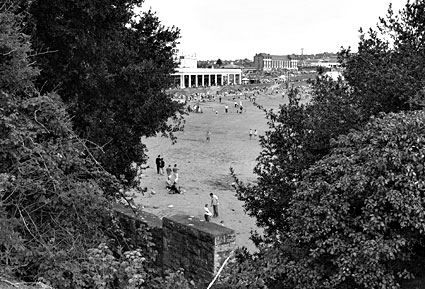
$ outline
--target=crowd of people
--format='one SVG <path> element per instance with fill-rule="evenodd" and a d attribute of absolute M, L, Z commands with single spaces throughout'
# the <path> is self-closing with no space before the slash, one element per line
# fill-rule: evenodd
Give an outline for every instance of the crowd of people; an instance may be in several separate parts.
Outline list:
<path fill-rule="evenodd" d="M 202 113 L 203 111 L 201 104 L 206 102 L 217 101 L 221 103 L 225 100 L 231 101 L 230 100 L 234 101 L 238 103 L 236 112 L 239 113 L 243 112 L 243 107 L 241 99 L 249 100 L 251 102 L 255 102 L 256 98 L 260 95 L 269 93 L 270 88 L 266 86 L 254 86 L 250 87 L 232 88 L 228 90 L 215 91 L 215 93 L 211 92 L 195 92 L 188 95 L 178 94 L 174 94 L 173 97 L 175 99 L 183 100 L 186 105 L 186 111 L 189 113 Z M 227 104 L 225 108 L 225 113 L 229 113 L 229 108 Z M 192 102 L 194 104 L 189 104 Z"/>
<path fill-rule="evenodd" d="M 180 186 L 178 186 L 179 176 L 179 170 L 177 164 L 174 164 L 173 168 L 171 165 L 170 163 L 166 169 L 165 168 L 165 173 L 167 177 L 166 182 L 166 188 L 170 194 L 181 194 L 182 190 Z M 164 175 L 165 160 L 159 155 L 158 156 L 155 161 L 156 162 L 157 174 Z"/>
<path fill-rule="evenodd" d="M 224 113 L 227 114 L 234 112 L 238 114 L 246 113 L 246 108 L 244 105 L 244 99 L 247 103 L 248 100 L 255 105 L 256 98 L 260 96 L 275 92 L 273 88 L 261 86 L 256 87 L 242 88 L 235 88 L 225 91 L 218 91 L 214 94 L 194 93 L 188 96 L 179 96 L 180 100 L 184 98 L 187 106 L 187 112 L 192 113 L 192 112 L 201 113 L 209 107 L 202 104 L 208 101 L 218 101 L 220 105 L 224 108 Z M 156 159 L 156 166 L 157 174 L 165 176 L 165 188 L 169 194 L 182 194 L 184 191 L 180 185 L 179 178 L 179 169 L 177 164 L 171 165 L 172 164 L 165 165 L 164 158 L 159 155 Z M 210 193 L 210 202 L 205 204 L 204 209 L 204 220 L 207 222 L 211 222 L 213 218 L 219 218 L 219 200 L 217 195 L 213 193 Z M 257 129 L 249 129 L 249 139 L 256 138 L 258 134 Z M 211 131 L 207 130 L 205 137 L 205 142 L 210 144 L 212 135 Z M 219 114 L 219 109 L 214 108 L 215 114 Z"/>
<path fill-rule="evenodd" d="M 178 186 L 179 174 L 179 170 L 177 164 L 172 167 L 170 163 L 165 170 L 165 174 L 164 173 L 165 162 L 162 156 L 158 155 L 155 161 L 156 163 L 157 174 L 161 175 L 166 175 L 166 188 L 170 194 L 181 194 L 182 192 L 181 187 Z M 204 218 L 206 222 L 210 222 L 212 218 L 219 218 L 219 200 L 217 195 L 210 193 L 210 200 L 211 198 L 210 206 L 212 209 L 212 213 L 207 202 L 204 207 Z"/>

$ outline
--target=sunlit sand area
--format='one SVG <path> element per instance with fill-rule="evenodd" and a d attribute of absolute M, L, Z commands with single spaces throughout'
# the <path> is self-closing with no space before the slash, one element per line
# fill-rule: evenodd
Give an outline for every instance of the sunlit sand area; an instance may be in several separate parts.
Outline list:
<path fill-rule="evenodd" d="M 186 122 L 184 131 L 177 133 L 177 143 L 173 146 L 170 139 L 159 137 L 142 140 L 148 146 L 149 168 L 143 172 L 143 186 L 147 187 L 148 191 L 145 195 L 137 194 L 135 202 L 144 206 L 145 210 L 161 217 L 183 213 L 203 219 L 203 208 L 205 204 L 210 204 L 210 193 L 216 194 L 219 198 L 219 217 L 211 220 L 237 231 L 237 246 L 245 246 L 250 250 L 255 250 L 254 246 L 249 239 L 251 230 L 258 230 L 255 224 L 255 219 L 246 215 L 243 209 L 243 203 L 236 198 L 234 189 L 231 185 L 234 181 L 230 174 L 230 167 L 234 168 L 237 175 L 241 180 L 247 183 L 254 183 L 257 177 L 252 173 L 261 149 L 258 139 L 268 128 L 264 112 L 256 107 L 253 103 L 241 96 L 236 102 L 242 101 L 245 110 L 242 114 L 236 113 L 233 97 L 223 97 L 221 104 L 218 100 L 200 103 L 203 113 L 191 113 L 185 117 Z M 184 190 L 184 194 L 169 194 L 165 188 L 166 176 L 156 174 L 155 158 L 159 155 L 164 158 L 165 166 L 177 164 L 179 168 L 179 184 Z M 280 103 L 286 102 L 280 94 L 264 94 L 257 97 L 256 102 L 267 109 L 278 108 Z M 249 129 L 258 130 L 258 136 L 249 138 Z M 206 142 L 206 134 L 208 130 L 212 133 L 210 142 Z M 225 104 L 229 105 L 229 113 L 225 113 Z"/>

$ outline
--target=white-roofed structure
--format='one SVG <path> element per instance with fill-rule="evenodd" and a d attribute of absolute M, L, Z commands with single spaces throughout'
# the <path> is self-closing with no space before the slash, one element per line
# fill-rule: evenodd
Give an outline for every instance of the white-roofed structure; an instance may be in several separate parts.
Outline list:
<path fill-rule="evenodd" d="M 171 75 L 173 82 L 173 87 L 178 87 L 182 88 L 193 87 L 217 86 L 237 84 L 241 84 L 242 80 L 242 70 L 239 68 L 222 68 L 218 69 L 210 68 L 197 68 L 197 59 L 193 56 L 188 57 L 186 56 L 181 56 L 179 59 L 179 68 L 176 69 L 176 72 Z"/>
<path fill-rule="evenodd" d="M 187 87 L 213 86 L 217 86 L 237 84 L 241 84 L 242 76 L 242 69 L 223 69 L 201 68 L 178 68 L 176 72 L 172 75 L 174 87 L 186 88 Z"/>

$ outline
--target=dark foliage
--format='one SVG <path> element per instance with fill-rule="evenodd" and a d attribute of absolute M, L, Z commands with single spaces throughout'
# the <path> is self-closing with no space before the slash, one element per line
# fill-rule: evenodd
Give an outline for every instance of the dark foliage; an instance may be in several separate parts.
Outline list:
<path fill-rule="evenodd" d="M 140 136 L 152 136 L 159 132 L 169 134 L 179 127 L 178 114 L 181 106 L 172 100 L 163 90 L 169 86 L 169 74 L 176 68 L 172 58 L 179 33 L 178 29 L 163 27 L 155 14 L 149 11 L 140 15 L 135 15 L 134 8 L 143 4 L 142 0 L 74 1 L 29 1 L 25 9 L 28 16 L 26 31 L 30 34 L 34 49 L 40 53 L 34 57 L 41 70 L 36 86 L 42 91 L 57 91 L 67 105 L 76 133 L 96 145 L 88 146 L 93 154 L 107 171 L 117 176 L 123 175 L 127 180 L 132 180 L 134 173 L 130 168 L 130 162 L 142 163 L 146 160 L 145 147 L 140 141 Z M 174 117 L 174 125 L 166 121 Z"/>
<path fill-rule="evenodd" d="M 223 286 L 231 284 L 235 288 L 333 288 L 397 288 L 405 284 L 405 280 L 423 272 L 423 224 L 422 183 L 424 182 L 422 144 L 425 133 L 423 112 L 413 112 L 423 107 L 424 67 L 425 61 L 423 44 L 425 1 L 408 2 L 400 14 L 396 15 L 389 8 L 387 17 L 380 20 L 378 27 L 361 36 L 358 53 L 351 53 L 350 49 L 343 49 L 339 55 L 344 69 L 344 78 L 337 81 L 319 77 L 314 83 L 311 101 L 307 104 L 302 104 L 293 90 L 289 104 L 280 107 L 278 112 L 267 112 L 270 129 L 261 140 L 262 149 L 255 172 L 258 176 L 258 185 L 246 185 L 238 182 L 237 194 L 245 203 L 247 213 L 257 218 L 257 224 L 265 228 L 264 236 L 252 235 L 261 252 L 233 264 L 225 276 Z"/>
<path fill-rule="evenodd" d="M 21 31 L 22 19 L 13 3 L 5 3 L 0 10 L 0 107 L 0 275 L 23 281 L 41 281 L 57 288 L 169 288 L 176 284 L 183 288 L 189 288 L 189 284 L 181 272 L 171 272 L 163 278 L 154 264 L 155 253 L 152 248 L 150 232 L 143 226 L 131 236 L 126 235 L 112 208 L 121 185 L 117 179 L 104 170 L 93 155 L 88 143 L 73 132 L 71 120 L 60 97 L 54 93 L 40 94 L 33 83 L 38 74 L 38 69 L 33 67 L 31 60 L 33 52 L 28 37 Z"/>

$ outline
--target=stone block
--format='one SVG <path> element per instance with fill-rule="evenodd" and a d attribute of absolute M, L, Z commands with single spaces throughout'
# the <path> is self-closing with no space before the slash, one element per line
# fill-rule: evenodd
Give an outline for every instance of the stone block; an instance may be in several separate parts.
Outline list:
<path fill-rule="evenodd" d="M 146 226 L 150 228 L 158 254 L 157 263 L 159 268 L 176 270 L 180 268 L 184 269 L 186 276 L 200 284 L 204 284 L 210 281 L 222 263 L 236 247 L 236 236 L 234 230 L 222 226 L 215 223 L 202 222 L 198 219 L 183 215 L 177 215 L 161 219 L 151 214 L 145 212 L 139 211 L 135 214 L 132 210 L 118 205 L 115 210 L 122 219 L 128 230 L 135 232 L 139 226 Z"/>

